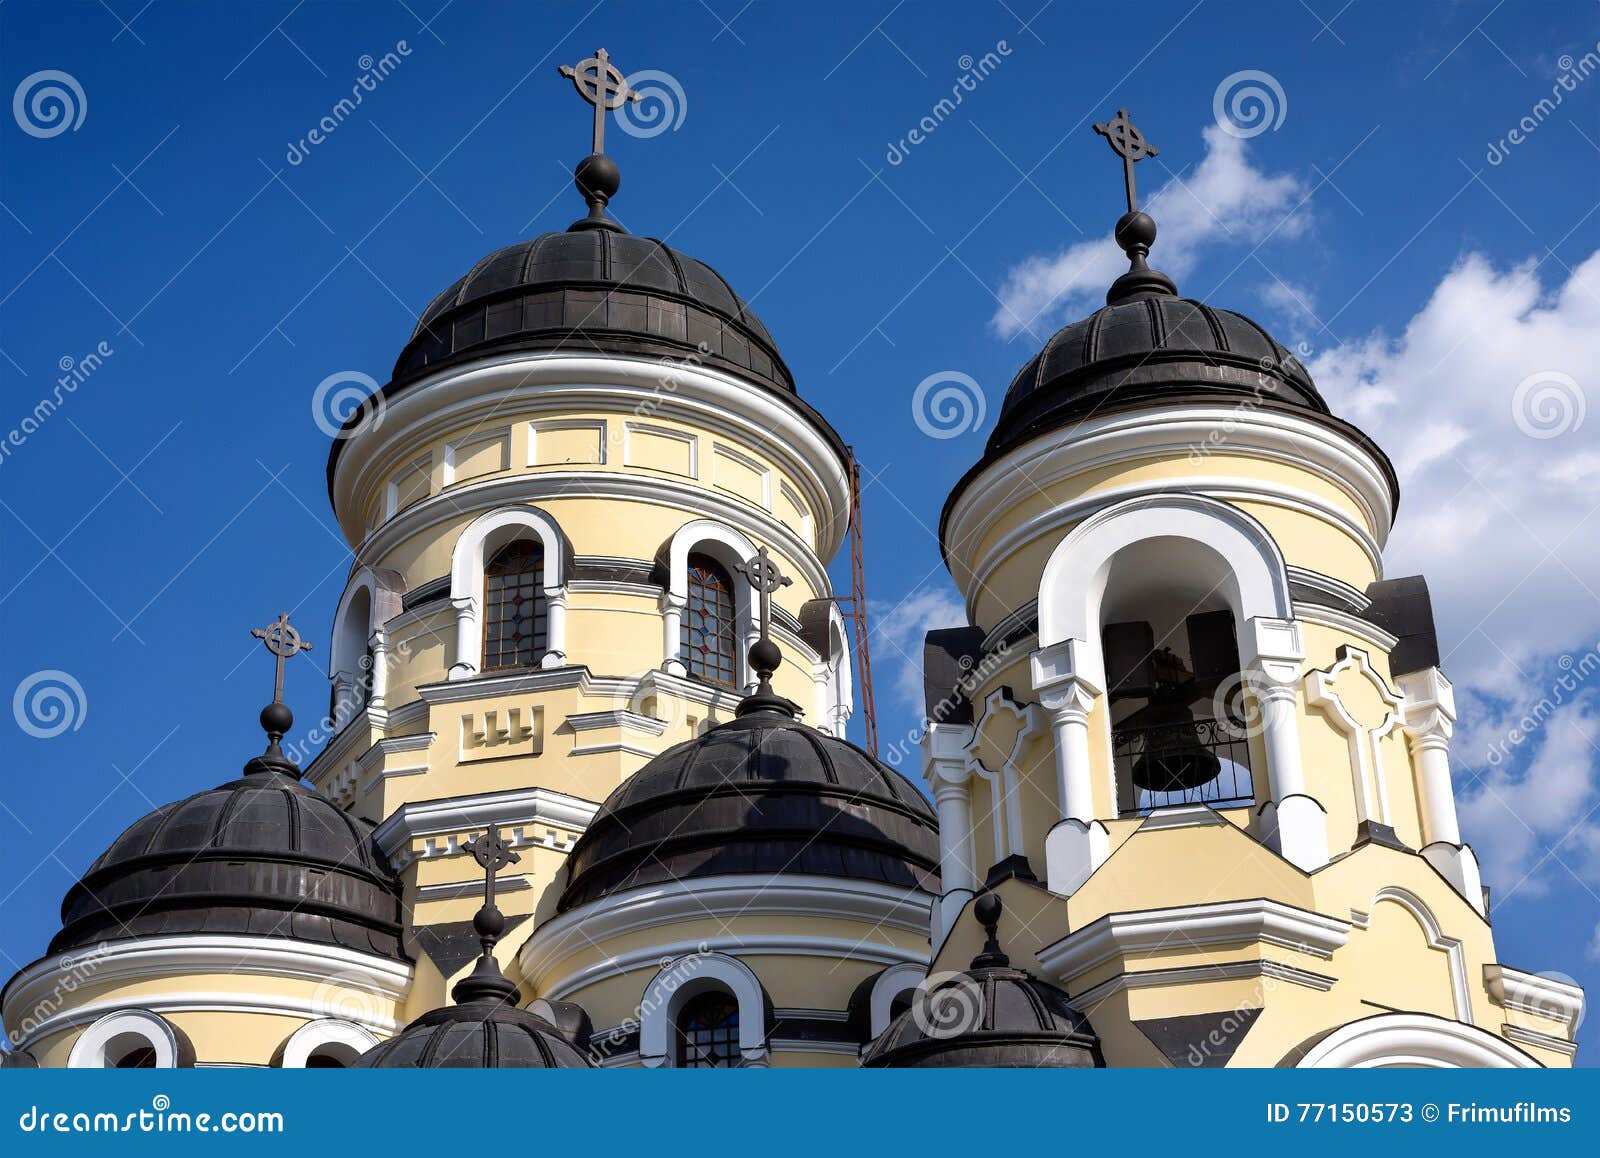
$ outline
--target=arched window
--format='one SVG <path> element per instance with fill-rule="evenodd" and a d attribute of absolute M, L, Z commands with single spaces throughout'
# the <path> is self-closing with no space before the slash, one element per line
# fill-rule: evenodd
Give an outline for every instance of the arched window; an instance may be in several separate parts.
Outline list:
<path fill-rule="evenodd" d="M 544 655 L 547 630 L 547 607 L 542 594 L 543 578 L 543 551 L 540 542 L 520 538 L 500 549 L 489 561 L 485 569 L 485 600 L 483 670 L 536 666 Z"/>
<path fill-rule="evenodd" d="M 733 995 L 722 989 L 712 989 L 693 997 L 685 1003 L 679 1014 L 676 1027 L 678 1040 L 677 1061 L 681 1068 L 727 1068 L 739 1065 L 742 1059 L 739 1038 L 739 1007 Z"/>
<path fill-rule="evenodd" d="M 735 610 L 734 585 L 726 567 L 709 556 L 697 553 L 689 555 L 687 602 L 683 615 L 682 654 L 687 674 L 724 686 L 734 687 L 737 679 L 739 635 Z"/>
<path fill-rule="evenodd" d="M 157 1054 L 153 1047 L 146 1045 L 137 1045 L 115 1060 L 110 1068 L 157 1068 Z"/>

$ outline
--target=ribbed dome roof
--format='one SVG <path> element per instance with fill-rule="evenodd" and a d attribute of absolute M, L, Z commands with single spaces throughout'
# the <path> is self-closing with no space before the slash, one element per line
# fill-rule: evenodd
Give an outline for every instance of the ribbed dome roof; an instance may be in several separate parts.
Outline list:
<path fill-rule="evenodd" d="M 547 234 L 490 253 L 428 305 L 392 373 L 397 382 L 451 358 L 507 350 L 565 350 L 698 358 L 792 394 L 793 380 L 765 326 L 714 269 L 660 242 L 610 229 L 581 229 Z"/>
<path fill-rule="evenodd" d="M 1008 390 L 987 450 L 991 454 L 1033 436 L 1121 405 L 1200 395 L 1248 398 L 1299 406 L 1324 414 L 1329 410 L 1300 361 L 1261 327 L 1243 315 L 1172 295 L 1148 293 L 1106 306 L 1058 331 L 1016 376 Z"/>
<path fill-rule="evenodd" d="M 394 1037 L 370 1049 L 353 1063 L 359 1068 L 588 1068 L 591 1062 L 550 1023 L 525 1010 L 497 1000 L 478 1000 L 442 1007 L 422 1015 Z"/>
<path fill-rule="evenodd" d="M 930 990 L 918 993 L 911 1006 L 891 1022 L 862 1059 L 862 1066 L 878 1068 L 1102 1068 L 1104 1063 L 1096 1036 L 1083 1016 L 1070 1007 L 1066 993 L 1011 965 L 994 938 L 1001 909 L 999 898 L 987 893 L 976 902 L 977 915 L 988 927 L 989 940 L 968 970 L 948 977 Z"/>
<path fill-rule="evenodd" d="M 399 938 L 399 886 L 373 844 L 369 828 L 299 781 L 293 764 L 260 758 L 251 761 L 242 777 L 155 810 L 124 830 L 68 893 L 62 905 L 63 928 L 50 944 L 52 953 L 108 940 L 185 933 L 279 935 L 403 959 Z"/>
<path fill-rule="evenodd" d="M 928 801 L 909 781 L 846 741 L 830 737 L 778 710 L 742 710 L 743 714 L 657 756 L 608 797 L 568 858 L 569 884 L 558 905 L 562 911 L 624 889 L 667 880 L 740 873 L 808 874 L 865 879 L 937 893 L 937 822 Z"/>

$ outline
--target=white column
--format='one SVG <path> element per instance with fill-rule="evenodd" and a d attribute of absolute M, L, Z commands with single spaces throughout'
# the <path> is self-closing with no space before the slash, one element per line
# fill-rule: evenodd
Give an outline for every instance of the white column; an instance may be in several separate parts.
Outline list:
<path fill-rule="evenodd" d="M 389 654 L 387 644 L 386 633 L 381 629 L 372 633 L 367 644 L 370 657 L 369 688 L 367 702 L 369 708 L 380 711 L 386 709 L 386 700 Z"/>
<path fill-rule="evenodd" d="M 1462 843 L 1449 761 L 1449 746 L 1457 714 L 1452 685 L 1436 666 L 1395 678 L 1403 697 L 1402 720 L 1411 750 L 1424 846 L 1420 853 L 1480 912 L 1484 911 L 1481 876 L 1474 852 Z"/>
<path fill-rule="evenodd" d="M 930 943 L 937 949 L 961 909 L 975 893 L 978 883 L 975 858 L 970 785 L 972 769 L 969 748 L 975 733 L 972 726 L 930 723 L 921 741 L 923 773 L 935 801 L 939 817 L 941 876 L 944 892 L 934 912 Z"/>
<path fill-rule="evenodd" d="M 1103 661 L 1098 649 L 1081 640 L 1065 640 L 1034 652 L 1030 660 L 1033 687 L 1049 720 L 1054 740 L 1059 822 L 1047 833 L 1045 851 L 1047 885 L 1052 892 L 1070 896 L 1106 860 L 1109 850 L 1105 826 L 1095 815 L 1089 724 L 1089 713 L 1104 690 Z"/>
<path fill-rule="evenodd" d="M 567 596 L 565 588 L 546 588 L 544 592 L 547 614 L 546 626 L 547 634 L 546 652 L 541 660 L 540 667 L 546 669 L 561 667 L 566 663 L 566 626 Z"/>
<path fill-rule="evenodd" d="M 452 597 L 451 604 L 456 613 L 456 635 L 455 660 L 447 675 L 448 680 L 458 680 L 471 678 L 477 674 L 481 663 L 482 636 L 478 618 L 477 599 L 472 596 Z"/>
<path fill-rule="evenodd" d="M 1329 862 L 1325 813 L 1320 803 L 1306 792 L 1298 724 L 1299 682 L 1305 654 L 1300 626 L 1296 621 L 1256 617 L 1246 622 L 1239 641 L 1244 675 L 1256 703 L 1267 764 L 1269 799 L 1261 814 L 1267 843 L 1298 868 L 1310 872 Z"/>
<path fill-rule="evenodd" d="M 342 730 L 354 716 L 359 706 L 359 697 L 357 693 L 357 677 L 349 671 L 340 671 L 333 674 L 333 693 L 331 714 L 335 731 Z"/>
<path fill-rule="evenodd" d="M 663 670 L 673 675 L 684 676 L 687 670 L 682 658 L 682 618 L 686 603 L 685 599 L 670 592 L 663 592 L 660 605 L 663 617 L 663 651 L 664 655 Z"/>

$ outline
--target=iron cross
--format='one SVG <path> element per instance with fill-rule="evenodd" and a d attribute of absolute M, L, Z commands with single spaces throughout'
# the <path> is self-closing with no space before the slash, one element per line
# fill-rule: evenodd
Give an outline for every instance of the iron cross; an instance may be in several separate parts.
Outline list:
<path fill-rule="evenodd" d="M 466 843 L 464 847 L 471 853 L 476 861 L 486 871 L 486 907 L 495 908 L 495 883 L 498 870 L 510 864 L 520 862 L 520 857 L 502 837 L 497 824 L 490 824 L 482 836 Z"/>
<path fill-rule="evenodd" d="M 1138 160 L 1158 155 L 1158 150 L 1146 140 L 1141 132 L 1130 120 L 1126 109 L 1121 109 L 1113 120 L 1093 126 L 1095 132 L 1106 138 L 1113 151 L 1123 158 L 1127 204 L 1129 213 L 1138 211 L 1134 165 Z"/>
<path fill-rule="evenodd" d="M 602 154 L 607 110 L 617 109 L 626 102 L 638 102 L 640 97 L 638 93 L 630 89 L 625 78 L 610 61 L 607 51 L 600 47 L 593 57 L 581 61 L 575 66 L 562 65 L 559 69 L 561 75 L 571 79 L 580 96 L 594 107 L 592 150 L 594 154 Z"/>
<path fill-rule="evenodd" d="M 769 558 L 766 546 L 761 546 L 754 557 L 735 568 L 750 581 L 751 587 L 760 595 L 759 610 L 759 626 L 761 639 L 768 638 L 770 621 L 770 595 L 781 587 L 790 585 L 792 581 L 789 577 L 782 575 L 776 563 Z"/>
<path fill-rule="evenodd" d="M 298 632 L 289 622 L 287 613 L 280 613 L 278 620 L 264 628 L 252 629 L 252 636 L 263 640 L 264 646 L 276 657 L 274 703 L 282 702 L 284 662 L 301 651 L 311 650 L 313 645 L 302 638 Z"/>

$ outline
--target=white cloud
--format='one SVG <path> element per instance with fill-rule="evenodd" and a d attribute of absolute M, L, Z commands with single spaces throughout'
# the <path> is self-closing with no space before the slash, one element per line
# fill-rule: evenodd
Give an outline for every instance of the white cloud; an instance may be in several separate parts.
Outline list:
<path fill-rule="evenodd" d="M 1254 245 L 1268 235 L 1292 239 L 1305 231 L 1309 218 L 1300 208 L 1306 192 L 1304 184 L 1292 174 L 1267 174 L 1249 164 L 1245 141 L 1210 125 L 1203 134 L 1207 154 L 1185 178 L 1172 177 L 1140 205 L 1157 220 L 1159 232 L 1150 263 L 1180 281 L 1192 271 L 1202 250 L 1221 244 Z M 1127 259 L 1110 236 L 1076 243 L 1056 254 L 1031 256 L 1009 270 L 1000 290 L 1001 305 L 991 322 L 1000 335 L 1009 337 L 1049 320 L 1097 307 L 1111 282 L 1127 269 Z M 1141 176 L 1155 164 L 1146 161 Z"/>
<path fill-rule="evenodd" d="M 910 711 L 912 719 L 921 720 L 925 710 L 923 687 L 923 639 L 929 630 L 961 626 L 967 622 L 964 604 L 952 586 L 946 584 L 938 587 L 919 589 L 896 604 L 872 604 L 871 642 L 876 685 L 892 688 L 894 705 L 879 705 L 897 712 Z M 887 681 L 880 677 L 892 673 Z"/>
<path fill-rule="evenodd" d="M 1600 800 L 1600 692 L 1589 677 L 1557 697 L 1556 679 L 1590 671 L 1586 660 L 1568 670 L 1556 657 L 1585 657 L 1600 638 L 1600 420 L 1584 422 L 1583 411 L 1600 386 L 1600 252 L 1569 273 L 1528 262 L 1506 269 L 1470 253 L 1446 273 L 1428 300 L 1395 337 L 1380 332 L 1313 358 L 1308 368 L 1336 413 L 1357 423 L 1391 454 L 1403 486 L 1400 516 L 1385 555 L 1388 575 L 1425 574 L 1432 592 L 1446 668 L 1459 687 L 1462 717 L 1453 750 L 1464 833 L 1483 861 L 1486 881 L 1502 891 L 1538 892 L 1568 869 L 1589 881 L 1600 881 L 1600 824 L 1591 812 Z M 1531 712 L 1544 720 L 1529 739 L 1508 749 L 1507 738 Z"/>
<path fill-rule="evenodd" d="M 1588 398 L 1600 389 L 1600 256 L 1596 252 L 1557 285 L 1545 289 L 1533 262 L 1501 270 L 1479 255 L 1467 255 L 1451 269 L 1397 339 L 1378 334 L 1324 353 L 1308 366 L 1335 413 L 1357 423 L 1392 456 L 1403 486 L 1400 516 L 1385 556 L 1389 575 L 1424 573 L 1433 593 L 1448 669 L 1456 681 L 1511 700 L 1521 699 L 1526 673 L 1555 652 L 1588 650 L 1600 636 L 1600 439 L 1600 420 L 1581 421 Z"/>

